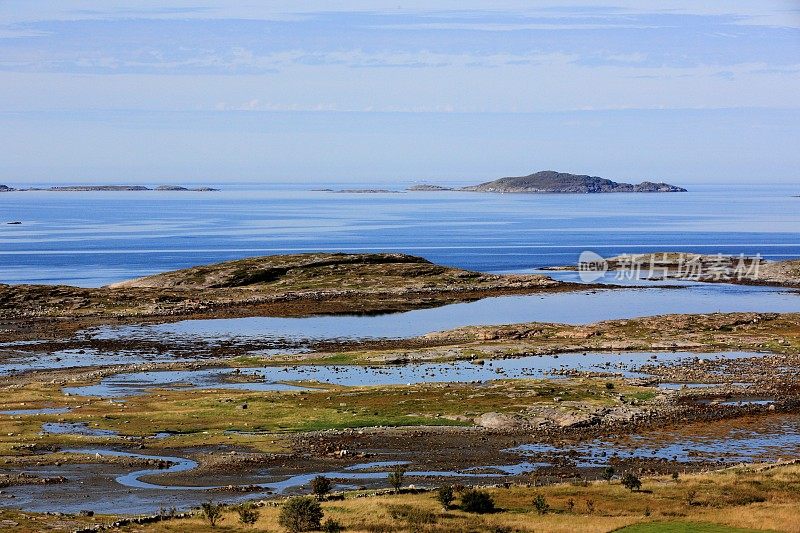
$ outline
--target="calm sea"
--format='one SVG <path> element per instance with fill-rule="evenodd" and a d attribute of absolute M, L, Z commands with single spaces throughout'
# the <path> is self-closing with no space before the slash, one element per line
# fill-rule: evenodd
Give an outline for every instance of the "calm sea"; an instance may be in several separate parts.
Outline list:
<path fill-rule="evenodd" d="M 0 193 L 0 283 L 65 283 L 89 287 L 176 268 L 256 255 L 320 251 L 399 251 L 419 255 L 439 263 L 484 271 L 526 270 L 548 265 L 574 263 L 582 250 L 594 250 L 602 255 L 657 250 L 758 254 L 774 259 L 800 256 L 800 197 L 800 186 L 695 186 L 685 194 L 517 195 L 446 192 L 425 192 L 394 194 L 343 194 L 311 191 L 312 185 L 236 185 L 224 185 L 221 192 L 194 193 L 180 192 L 34 192 Z M 327 186 L 336 189 L 354 185 L 336 184 Z"/>

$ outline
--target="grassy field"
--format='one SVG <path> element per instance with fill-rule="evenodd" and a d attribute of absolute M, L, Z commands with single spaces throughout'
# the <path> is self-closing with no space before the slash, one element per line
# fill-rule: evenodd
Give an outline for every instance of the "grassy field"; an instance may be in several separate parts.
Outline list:
<path fill-rule="evenodd" d="M 496 380 L 482 385 L 451 383 L 388 386 L 346 387 L 327 386 L 308 391 L 274 392 L 258 392 L 217 389 L 155 390 L 117 402 L 95 398 L 64 395 L 58 386 L 48 383 L 30 384 L 0 396 L 0 410 L 27 409 L 58 406 L 72 408 L 70 413 L 47 415 L 0 416 L 0 457 L 8 458 L 21 455 L 20 445 L 69 446 L 122 442 L 119 437 L 96 437 L 40 434 L 43 422 L 83 423 L 92 428 L 117 431 L 122 436 L 149 436 L 159 432 L 174 433 L 170 438 L 151 441 L 150 448 L 165 448 L 222 443 L 243 445 L 257 451 L 274 452 L 283 450 L 282 436 L 316 430 L 373 427 L 472 425 L 475 416 L 490 412 L 511 414 L 530 413 L 539 408 L 574 413 L 619 404 L 621 394 L 640 403 L 650 401 L 655 394 L 652 388 L 628 386 L 616 379 L 612 390 L 608 388 L 609 379 L 587 379 L 553 380 Z M 259 434 L 231 434 L 231 431 Z"/>
<path fill-rule="evenodd" d="M 325 515 L 340 522 L 348 531 L 359 532 L 393 531 L 482 532 L 518 531 L 523 532 L 606 532 L 621 529 L 628 533 L 699 532 L 800 531 L 800 466 L 786 466 L 764 471 L 740 468 L 715 473 L 684 476 L 676 481 L 669 477 L 646 478 L 641 491 L 631 492 L 617 481 L 583 484 L 565 484 L 542 487 L 519 487 L 488 489 L 501 511 L 492 514 L 477 515 L 451 509 L 444 511 L 432 493 L 388 495 L 365 498 L 352 498 L 323 504 Z M 280 508 L 263 507 L 256 530 L 281 531 L 276 521 Z M 154 526 L 151 531 L 183 531 L 189 522 L 177 521 Z M 236 515 L 230 512 L 222 523 L 228 531 L 244 531 L 248 529 L 238 524 Z M 550 510 L 542 515 L 534 509 L 533 500 L 538 495 L 543 496 Z M 191 531 L 209 531 L 200 518 L 191 520 Z M 419 511 L 401 513 L 413 518 L 397 518 L 397 508 L 404 507 Z"/>

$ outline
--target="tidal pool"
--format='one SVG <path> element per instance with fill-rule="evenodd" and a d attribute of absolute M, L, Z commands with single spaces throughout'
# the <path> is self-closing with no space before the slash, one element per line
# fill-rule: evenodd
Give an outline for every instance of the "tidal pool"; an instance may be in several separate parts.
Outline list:
<path fill-rule="evenodd" d="M 584 354 L 577 353 L 518 357 L 505 359 L 487 360 L 481 365 L 468 361 L 380 366 L 342 365 L 338 366 L 316 365 L 281 366 L 242 369 L 237 371 L 226 368 L 140 372 L 119 374 L 105 378 L 95 385 L 64 388 L 64 392 L 81 396 L 122 397 L 141 393 L 151 388 L 217 388 L 258 391 L 291 390 L 300 388 L 285 382 L 301 385 L 303 381 L 347 386 L 394 385 L 442 382 L 481 382 L 499 379 L 510 379 L 556 377 L 560 374 L 571 371 L 603 372 L 626 377 L 645 377 L 636 369 L 645 364 L 669 365 L 702 357 L 707 360 L 757 357 L 762 354 L 751 352 L 727 352 L 703 354 L 688 352 L 643 352 L 621 353 L 592 352 Z"/>
<path fill-rule="evenodd" d="M 67 407 L 57 407 L 53 408 L 27 409 L 21 409 L 0 411 L 0 415 L 19 416 L 51 415 L 56 414 L 64 414 L 70 412 L 71 409 Z"/>
<path fill-rule="evenodd" d="M 50 434 L 63 434 L 84 436 L 107 437 L 119 435 L 116 431 L 90 427 L 83 423 L 50 422 L 42 424 L 42 432 Z"/>
<path fill-rule="evenodd" d="M 437 331 L 472 325 L 493 325 L 530 322 L 550 322 L 582 324 L 605 320 L 676 313 L 751 312 L 800 312 L 800 292 L 766 287 L 695 283 L 679 288 L 643 288 L 588 290 L 575 292 L 487 298 L 473 302 L 452 304 L 441 307 L 380 315 L 335 315 L 292 318 L 261 317 L 226 319 L 189 320 L 166 324 L 106 327 L 83 332 L 100 339 L 159 339 L 180 342 L 204 341 L 245 342 L 257 339 L 261 342 L 305 344 L 309 341 L 332 340 L 350 340 L 411 337 Z"/>

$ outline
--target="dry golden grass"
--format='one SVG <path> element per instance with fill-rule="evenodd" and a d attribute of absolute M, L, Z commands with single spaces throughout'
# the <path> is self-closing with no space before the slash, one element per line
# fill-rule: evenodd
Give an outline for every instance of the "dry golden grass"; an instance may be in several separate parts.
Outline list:
<path fill-rule="evenodd" d="M 374 533 L 379 531 L 484 532 L 504 531 L 569 533 L 577 531 L 592 533 L 608 532 L 633 524 L 653 524 L 651 531 L 692 531 L 692 524 L 719 524 L 707 531 L 725 531 L 727 527 L 755 531 L 800 532 L 800 466 L 794 465 L 759 471 L 753 468 L 738 468 L 719 472 L 683 476 L 677 482 L 668 477 L 646 478 L 641 492 L 630 492 L 618 483 L 562 484 L 543 487 L 488 488 L 501 512 L 477 516 L 457 510 L 443 511 L 432 493 L 388 495 L 357 498 L 350 494 L 344 501 L 323 502 L 325 516 L 339 521 L 348 532 Z M 236 513 L 229 509 L 220 524 L 213 530 L 199 517 L 136 527 L 129 530 L 153 532 L 216 531 L 282 531 L 276 523 L 280 508 L 269 504 L 260 509 L 260 518 L 254 527 L 239 525 Z M 435 523 L 412 528 L 404 519 L 391 518 L 390 508 L 399 505 L 410 506 L 435 515 Z M 532 501 L 538 493 L 545 497 L 552 510 L 543 516 L 535 512 Z M 595 504 L 591 513 L 587 507 L 587 500 Z"/>

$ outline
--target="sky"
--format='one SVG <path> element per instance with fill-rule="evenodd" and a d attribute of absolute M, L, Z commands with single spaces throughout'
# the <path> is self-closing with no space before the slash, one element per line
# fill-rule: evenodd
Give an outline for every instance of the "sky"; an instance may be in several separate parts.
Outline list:
<path fill-rule="evenodd" d="M 589 174 L 629 181 L 661 180 L 682 185 L 711 182 L 800 182 L 800 0 L 600 0 L 550 1 L 492 0 L 365 1 L 99 0 L 4 0 L 0 2 L 0 183 L 112 183 L 339 182 L 456 181 L 466 183 L 546 169 Z"/>

